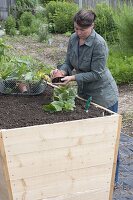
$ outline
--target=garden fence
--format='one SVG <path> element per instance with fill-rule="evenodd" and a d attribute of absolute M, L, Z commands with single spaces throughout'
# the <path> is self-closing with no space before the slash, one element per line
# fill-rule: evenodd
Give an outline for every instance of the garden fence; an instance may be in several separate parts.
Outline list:
<path fill-rule="evenodd" d="M 6 19 L 8 17 L 9 13 L 10 7 L 15 4 L 16 0 L 0 0 L 0 20 Z"/>

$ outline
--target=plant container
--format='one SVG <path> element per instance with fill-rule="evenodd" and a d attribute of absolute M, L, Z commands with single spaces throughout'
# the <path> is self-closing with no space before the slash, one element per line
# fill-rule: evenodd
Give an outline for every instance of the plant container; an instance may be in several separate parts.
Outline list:
<path fill-rule="evenodd" d="M 106 109 L 96 104 L 93 105 L 105 111 L 110 113 L 110 115 L 93 118 L 74 120 L 67 122 L 63 122 L 25 127 L 10 129 L 4 129 L 0 130 L 0 200 L 112 200 L 117 157 L 119 143 L 121 124 L 121 116 Z"/>

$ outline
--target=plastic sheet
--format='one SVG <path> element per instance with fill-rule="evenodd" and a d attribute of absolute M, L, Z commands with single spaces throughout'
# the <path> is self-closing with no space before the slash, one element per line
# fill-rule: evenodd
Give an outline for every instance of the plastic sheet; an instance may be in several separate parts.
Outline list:
<path fill-rule="evenodd" d="M 119 177 L 119 183 L 117 188 L 115 189 L 113 197 L 113 200 L 133 200 L 133 137 L 131 137 L 125 134 L 121 134 L 119 150 L 120 154 L 120 160 Z"/>

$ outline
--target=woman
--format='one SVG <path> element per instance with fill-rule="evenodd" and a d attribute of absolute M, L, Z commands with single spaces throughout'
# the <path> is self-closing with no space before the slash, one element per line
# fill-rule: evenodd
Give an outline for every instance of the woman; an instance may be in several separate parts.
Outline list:
<path fill-rule="evenodd" d="M 107 45 L 105 41 L 99 34 L 95 32 L 94 27 L 94 23 L 96 16 L 94 12 L 90 10 L 86 11 L 81 9 L 74 17 L 74 27 L 75 33 L 72 34 L 69 41 L 67 52 L 66 59 L 63 65 L 61 65 L 60 69 L 64 78 L 60 79 L 64 82 L 61 84 L 65 85 L 72 81 L 76 81 L 78 85 L 78 95 L 83 98 L 88 99 L 91 95 L 92 101 L 102 106 L 111 110 L 111 111 L 118 112 L 118 91 L 116 83 L 111 74 L 109 70 L 106 66 L 108 55 L 108 49 Z M 119 154 L 117 160 L 117 165 L 115 179 L 115 184 L 117 184 L 118 180 L 119 156 Z M 58 69 L 51 71 L 52 78 L 56 72 L 57 74 Z M 76 70 L 76 75 L 72 75 L 72 70 Z"/>
<path fill-rule="evenodd" d="M 94 23 L 96 16 L 94 12 L 90 10 L 86 11 L 81 9 L 74 17 L 74 27 L 75 33 L 72 34 L 69 41 L 67 52 L 66 59 L 64 63 L 60 68 L 64 77 L 62 80 L 64 85 L 72 81 L 76 81 L 78 86 L 78 95 L 83 98 L 88 99 L 91 95 L 92 101 L 113 111 L 117 113 L 118 107 L 118 91 L 117 86 L 109 70 L 106 66 L 106 63 L 108 55 L 108 49 L 107 45 L 105 41 L 99 34 L 95 32 L 94 27 Z M 51 71 L 51 76 L 58 71 L 57 70 Z M 75 69 L 76 73 L 74 76 L 72 73 Z"/>

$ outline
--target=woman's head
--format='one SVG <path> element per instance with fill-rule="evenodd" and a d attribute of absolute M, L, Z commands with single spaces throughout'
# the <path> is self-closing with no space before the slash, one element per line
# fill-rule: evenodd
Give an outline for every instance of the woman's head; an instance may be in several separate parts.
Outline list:
<path fill-rule="evenodd" d="M 75 14 L 74 18 L 74 22 L 79 26 L 83 28 L 87 28 L 91 26 L 93 23 L 94 25 L 94 22 L 96 18 L 96 14 L 91 10 L 80 10 L 79 12 Z"/>
<path fill-rule="evenodd" d="M 94 26 L 94 23 L 96 16 L 94 12 L 90 10 L 86 11 L 84 10 L 80 10 L 74 17 L 74 28 L 76 33 L 80 39 L 86 39 L 91 33 Z"/>

